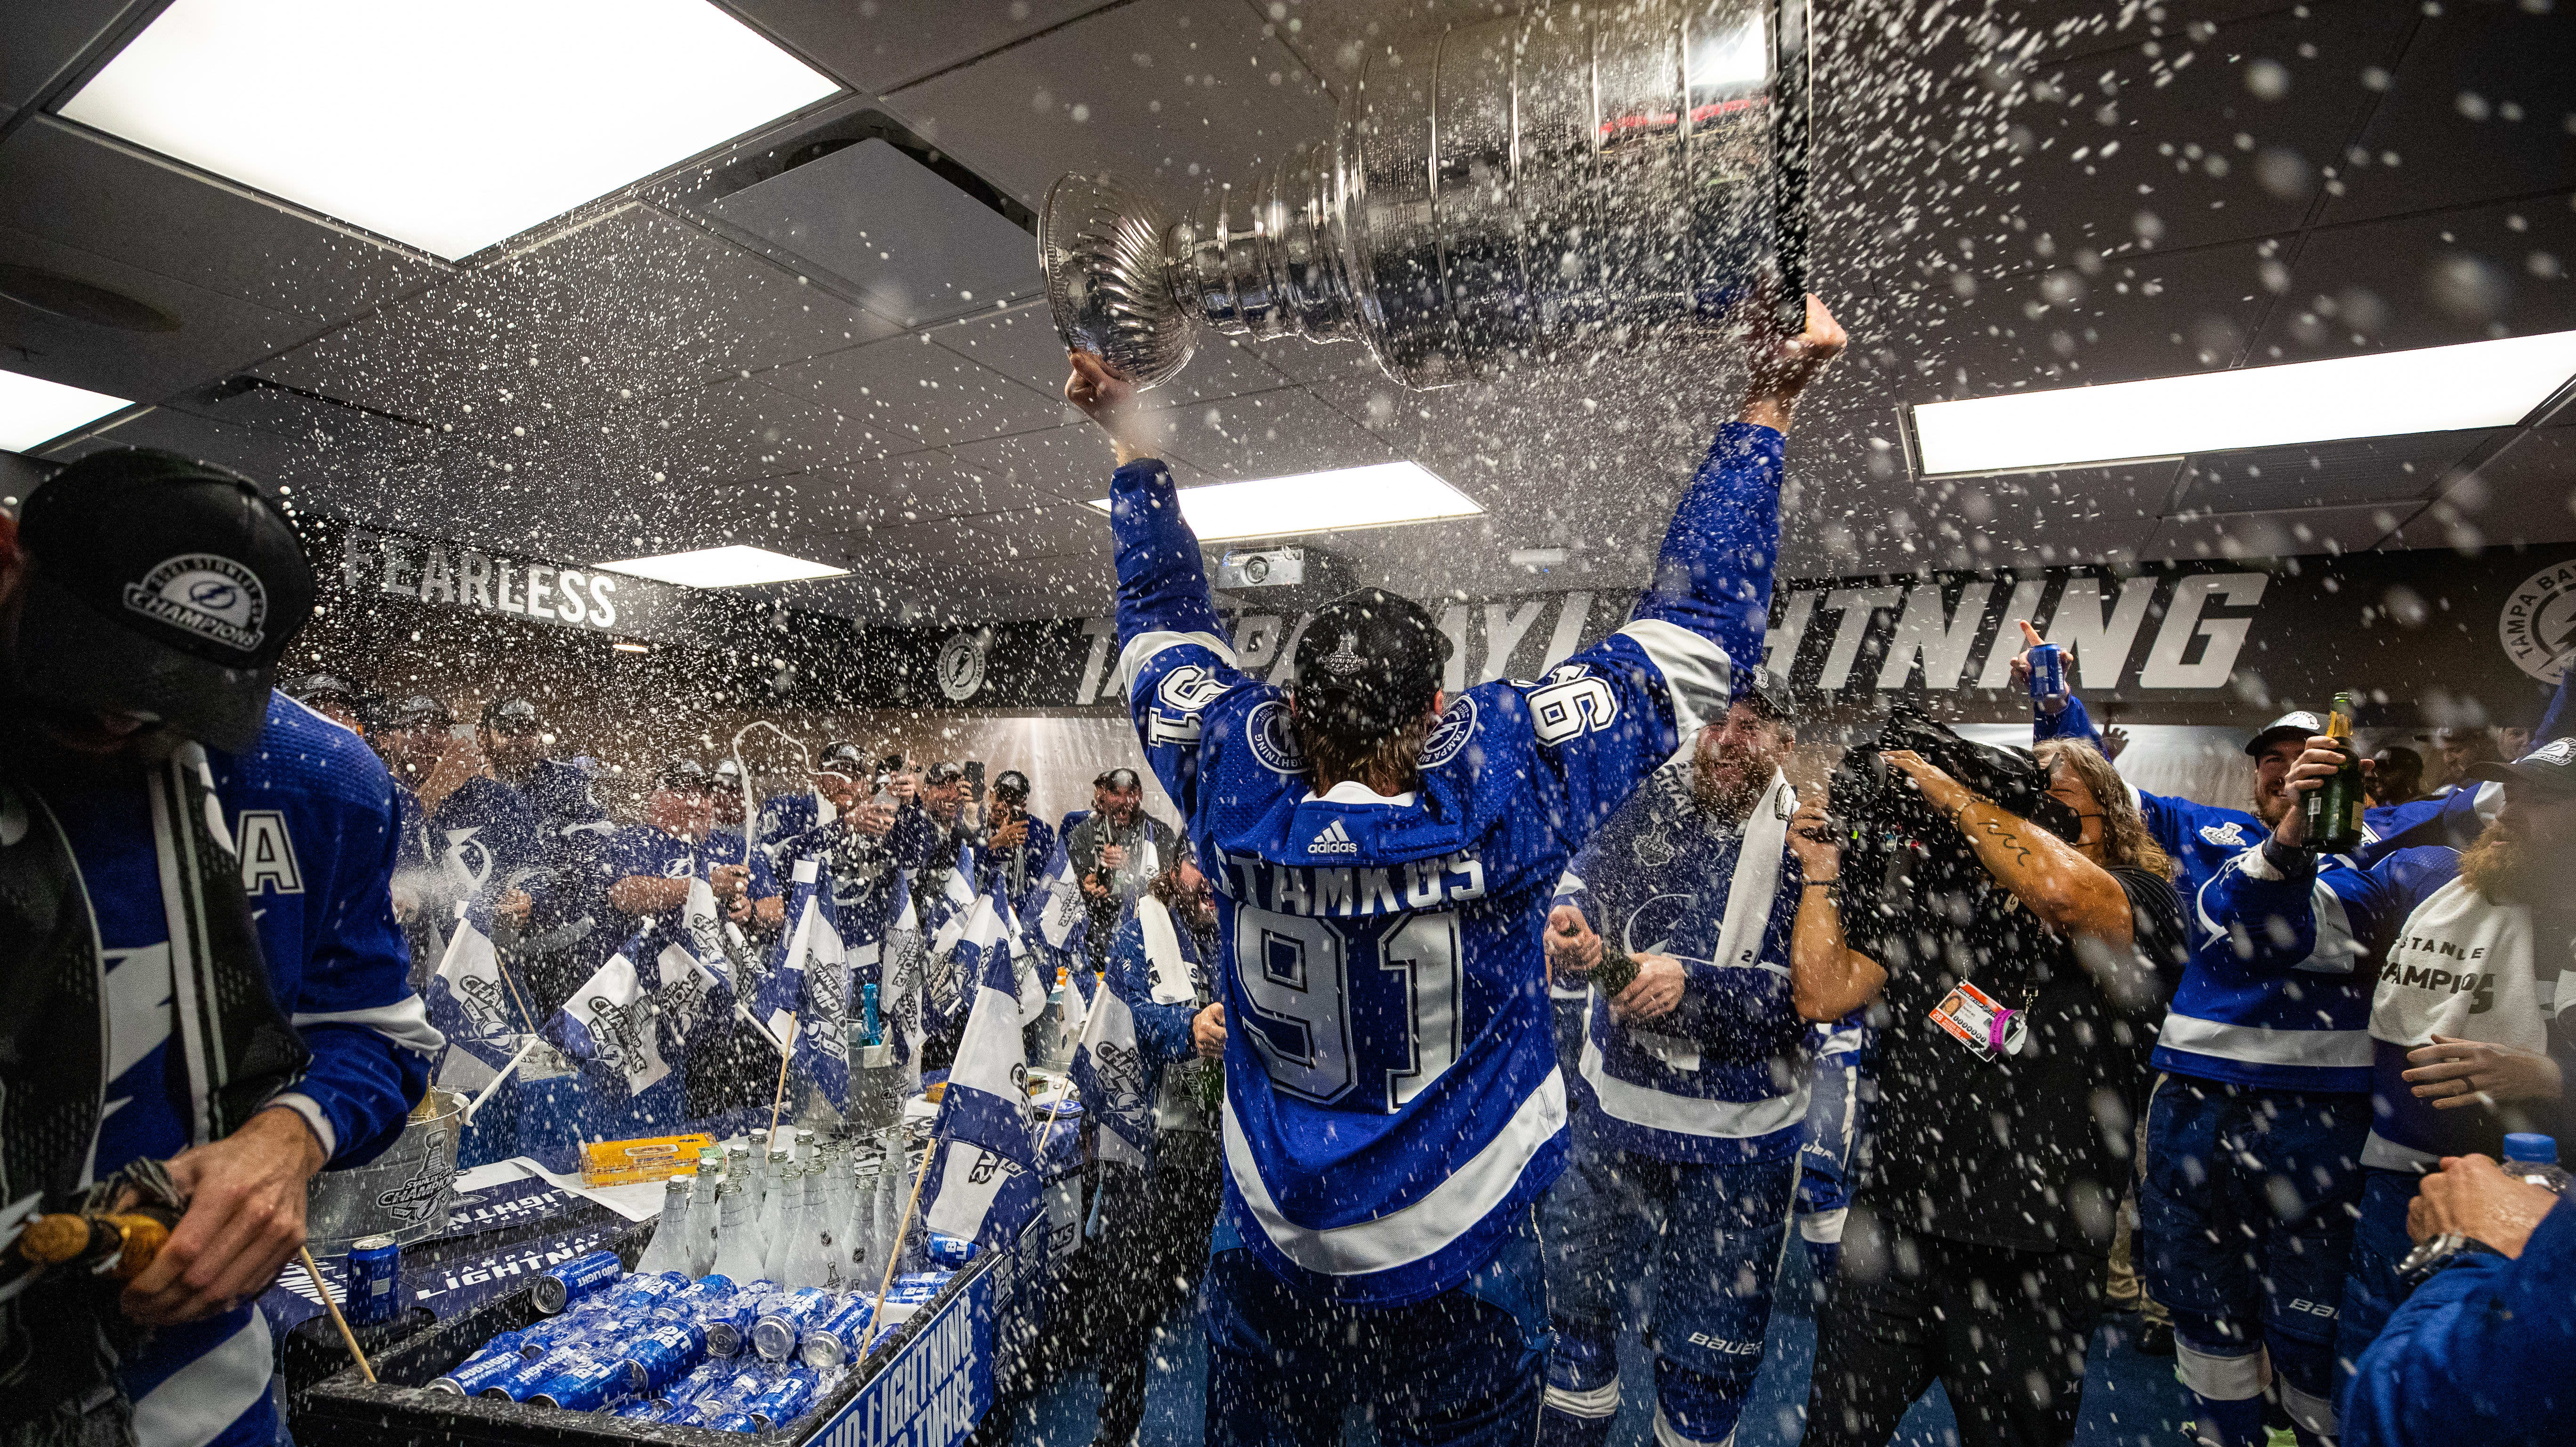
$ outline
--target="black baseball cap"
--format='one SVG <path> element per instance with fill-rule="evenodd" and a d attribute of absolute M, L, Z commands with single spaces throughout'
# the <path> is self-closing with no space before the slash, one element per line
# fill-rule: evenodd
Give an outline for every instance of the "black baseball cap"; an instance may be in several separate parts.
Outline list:
<path fill-rule="evenodd" d="M 2467 771 L 2470 779 L 2524 786 L 2555 799 L 2576 798 L 2576 736 L 2565 736 L 2546 743 L 2510 763 L 2484 763 L 2473 766 Z"/>
<path fill-rule="evenodd" d="M 996 798 L 1024 801 L 1031 795 L 1030 782 L 1024 774 L 1016 770 L 1007 770 L 994 779 L 992 789 Z"/>
<path fill-rule="evenodd" d="M 1105 788 L 1121 792 L 1141 787 L 1141 778 L 1133 768 L 1117 767 L 1102 772 L 1093 780 L 1095 788 Z"/>
<path fill-rule="evenodd" d="M 2283 715 L 2252 736 L 2244 747 L 2244 753 L 2250 757 L 2258 757 L 2274 743 L 2283 738 L 2293 738 L 2303 741 L 2307 738 L 2323 734 L 2327 726 L 2326 718 L 2310 711 L 2293 711 Z"/>
<path fill-rule="evenodd" d="M 508 736 L 526 736 L 540 732 L 539 712 L 533 702 L 523 697 L 495 698 L 486 704 L 481 713 L 481 725 L 496 734 Z"/>
<path fill-rule="evenodd" d="M 360 698 L 360 690 L 346 678 L 329 672 L 315 672 L 284 686 L 284 691 L 297 701 L 309 704 L 324 700 L 336 700 L 353 704 Z"/>
<path fill-rule="evenodd" d="M 1733 701 L 1745 704 L 1763 717 L 1776 722 L 1793 722 L 1795 717 L 1793 695 L 1787 683 L 1764 669 L 1754 669 L 1737 674 L 1733 682 Z"/>
<path fill-rule="evenodd" d="M 148 712 L 185 737 L 229 752 L 250 748 L 264 725 L 278 659 L 310 618 L 316 589 L 312 569 L 286 516 L 248 480 L 224 469 L 161 450 L 119 448 L 84 456 L 35 489 L 19 512 L 19 543 L 31 564 L 14 655 L 19 683 L 37 699 L 81 708 Z"/>
<path fill-rule="evenodd" d="M 826 747 L 816 767 L 817 773 L 832 773 L 855 779 L 865 777 L 872 772 L 869 757 L 858 744 L 844 741 L 832 743 Z"/>
<path fill-rule="evenodd" d="M 1366 742 L 1390 735 L 1427 712 L 1438 691 L 1452 643 L 1420 605 L 1379 588 L 1353 592 L 1326 604 L 1300 636 L 1294 656 L 1292 694 L 1302 720 L 1335 736 Z"/>
<path fill-rule="evenodd" d="M 706 768 L 698 760 L 682 757 L 670 760 L 662 768 L 656 778 L 656 788 L 703 792 L 713 790 L 713 782 Z"/>
<path fill-rule="evenodd" d="M 453 728 L 453 714 L 444 702 L 433 695 L 410 696 L 394 708 L 388 720 L 388 727 L 395 729 L 431 728 L 444 729 Z"/>
<path fill-rule="evenodd" d="M 924 783 L 930 785 L 942 784 L 962 779 L 964 771 L 961 766 L 956 763 L 948 761 L 939 761 L 928 766 L 924 772 Z"/>

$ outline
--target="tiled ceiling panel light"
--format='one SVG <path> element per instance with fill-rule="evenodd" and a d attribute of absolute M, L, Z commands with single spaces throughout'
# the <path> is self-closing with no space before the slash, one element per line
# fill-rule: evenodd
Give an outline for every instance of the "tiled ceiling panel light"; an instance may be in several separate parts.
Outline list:
<path fill-rule="evenodd" d="M 1198 486 L 1178 491 L 1182 515 L 1201 542 L 1286 536 L 1381 527 L 1480 515 L 1484 511 L 1477 503 L 1417 463 L 1405 461 L 1259 480 Z M 1109 499 L 1091 500 L 1091 507 L 1107 513 Z"/>
<path fill-rule="evenodd" d="M 237 182 L 450 259 L 465 256 L 835 92 L 836 85 L 705 0 L 176 0 L 64 106 L 64 116 Z"/>
<path fill-rule="evenodd" d="M 739 587 L 839 576 L 848 570 L 746 545 L 726 546 L 600 563 L 598 569 L 700 589 Z"/>
<path fill-rule="evenodd" d="M 62 434 L 132 405 L 126 400 L 14 372 L 0 371 L 0 449 L 23 452 Z"/>
<path fill-rule="evenodd" d="M 1925 475 L 2023 471 L 2326 441 L 2507 426 L 2517 423 L 2576 374 L 2576 330 L 2408 351 L 1919 405 L 1911 409 L 1919 462 Z"/>

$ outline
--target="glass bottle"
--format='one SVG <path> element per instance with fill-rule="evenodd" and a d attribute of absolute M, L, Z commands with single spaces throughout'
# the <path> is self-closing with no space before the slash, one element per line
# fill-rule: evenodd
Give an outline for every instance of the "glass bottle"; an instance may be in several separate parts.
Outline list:
<path fill-rule="evenodd" d="M 2353 743 L 2353 718 L 2358 706 L 2355 694 L 2341 691 L 2335 697 L 2326 730 L 2344 754 L 2341 768 L 2305 797 L 2308 846 L 2329 854 L 2343 854 L 2360 846 L 2363 832 L 2363 811 L 2367 802 L 2364 776 Z"/>
<path fill-rule="evenodd" d="M 639 1259 L 635 1269 L 638 1276 L 677 1271 L 695 1278 L 689 1232 L 691 1200 L 696 1180 L 694 1172 L 680 1172 L 666 1179 L 664 1203 L 652 1238 Z"/>
<path fill-rule="evenodd" d="M 728 1179 L 718 1187 L 719 1230 L 712 1274 L 723 1275 L 742 1287 L 763 1278 L 762 1264 L 751 1227 L 743 1185 Z"/>

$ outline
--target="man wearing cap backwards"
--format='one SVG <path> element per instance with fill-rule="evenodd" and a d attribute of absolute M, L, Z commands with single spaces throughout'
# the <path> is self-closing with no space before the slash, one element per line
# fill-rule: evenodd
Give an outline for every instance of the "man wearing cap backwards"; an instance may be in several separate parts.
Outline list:
<path fill-rule="evenodd" d="M 1228 1181 L 1202 1295 L 1211 1355 L 1205 1432 L 1210 1443 L 1321 1444 L 1337 1439 L 1343 1408 L 1357 1395 L 1388 1442 L 1527 1442 L 1539 1416 L 1547 1338 L 1536 1206 L 1564 1163 L 1566 1091 L 1553 1051 L 1542 935 L 1554 888 L 1572 856 L 1679 744 L 1727 709 L 1735 669 L 1759 666 L 1777 543 L 1782 434 L 1799 391 L 1846 341 L 1820 302 L 1809 297 L 1805 332 L 1784 338 L 1756 318 L 1743 420 L 1726 424 L 1678 503 L 1653 576 L 1625 628 L 1532 681 L 1487 683 L 1449 700 L 1440 687 L 1448 640 L 1419 605 L 1372 588 L 1322 608 L 1298 641 L 1291 688 L 1272 687 L 1237 667 L 1167 468 L 1139 444 L 1132 386 L 1077 352 L 1066 395 L 1110 432 L 1120 463 L 1111 484 L 1122 680 L 1151 766 L 1180 808 L 1216 891 L 1227 1091 L 1221 1123 Z"/>
<path fill-rule="evenodd" d="M 359 738 L 272 690 L 276 662 L 310 615 L 315 582 L 288 522 L 248 481 L 172 454 L 122 449 L 88 455 L 35 490 L 13 528 L 0 523 L 0 903 L 0 1266 L 0 1432 L 44 1421 L 60 1440 L 117 1440 L 123 1417 L 144 1447 L 276 1441 L 271 1333 L 252 1303 L 303 1241 L 307 1182 L 318 1169 L 370 1161 L 398 1136 L 442 1040 L 404 980 L 405 948 L 386 901 L 397 841 L 392 782 Z M 34 1212 L 77 1209 L 84 1188 L 162 1160 L 187 1207 L 165 1250 L 121 1294 L 85 1270 L 32 1271 L 7 1246 Z"/>
<path fill-rule="evenodd" d="M 2419 1178 L 2447 1157 L 2499 1154 L 2504 1133 L 2522 1130 L 2576 1140 L 2569 1082 L 2576 1069 L 2576 1041 L 2553 991 L 2576 954 L 2576 738 L 2561 737 L 2512 762 L 2474 765 L 2469 780 L 2502 785 L 2503 805 L 2467 852 L 2435 846 L 2402 849 L 2366 869 L 2319 874 L 2306 840 L 2304 810 L 2287 810 L 2261 848 L 2241 855 L 2204 890 L 2204 906 L 2264 924 L 2246 936 L 2250 967 L 2262 968 L 2311 948 L 2324 917 L 2339 910 L 2374 970 L 2376 986 L 2368 1020 L 2371 1128 L 2360 1155 L 2366 1178 L 2334 1339 L 2338 1402 L 2349 1398 L 2352 1368 L 2405 1293 L 2393 1269 L 2409 1248 L 2405 1218 Z M 2319 788 L 2343 761 L 2327 739 L 2314 738 L 2290 772 L 2291 790 Z M 2332 890 L 2321 903 L 2315 884 Z"/>
<path fill-rule="evenodd" d="M 1786 689 L 1757 672 L 1740 673 L 1731 706 L 1699 728 L 1692 750 L 1664 764 L 1583 848 L 1559 884 L 1545 945 L 1557 970 L 1592 971 L 1607 945 L 1637 960 L 1636 979 L 1608 999 L 1594 987 L 1578 1067 L 1588 1106 L 1574 1118 L 1569 1163 L 1545 1204 L 1549 1314 L 1555 1330 L 1541 1442 L 1592 1447 L 1607 1441 L 1620 1401 L 1616 1339 L 1651 1261 L 1658 1440 L 1710 1444 L 1728 1441 L 1760 1365 L 1782 1247 L 1795 1204 L 1813 1077 L 1812 1032 L 1790 997 L 1790 946 L 1803 877 L 1788 834 L 1797 801 L 1782 768 L 1795 741 Z"/>
<path fill-rule="evenodd" d="M 2354 871 L 2350 860 L 2330 856 L 2307 871 L 2322 922 L 2303 951 L 2285 958 L 2269 945 L 2249 954 L 2248 938 L 2266 933 L 2271 906 L 2233 913 L 2206 887 L 2302 806 L 2292 771 L 2326 720 L 2306 711 L 2287 713 L 2252 735 L 2243 750 L 2253 761 L 2252 813 L 2137 791 L 2149 835 L 2180 865 L 2192 951 L 2150 1060 L 2160 1074 L 2150 1098 L 2138 1201 L 2145 1293 L 2172 1312 L 2178 1376 L 2195 1397 L 2197 1433 L 2216 1447 L 2264 1441 L 2263 1397 L 2275 1395 L 2304 1443 L 2333 1435 L 2335 1316 L 2362 1188 L 2361 1152 L 2369 1126 L 2371 978 L 2362 948 L 2333 899 L 2333 879 Z M 2082 700 L 2068 694 L 2059 706 L 2034 705 L 2036 739 L 2095 737 Z M 2027 650 L 2012 663 L 2016 682 L 2027 684 Z M 2024 621 L 2026 644 L 2042 640 Z"/>
<path fill-rule="evenodd" d="M 1177 837 L 1171 827 L 1143 812 L 1142 779 L 1134 769 L 1119 767 L 1103 771 L 1094 779 L 1094 812 L 1069 828 L 1065 838 L 1068 857 L 1092 914 L 1084 945 L 1094 970 L 1106 970 L 1111 942 L 1144 886 L 1176 853 Z"/>

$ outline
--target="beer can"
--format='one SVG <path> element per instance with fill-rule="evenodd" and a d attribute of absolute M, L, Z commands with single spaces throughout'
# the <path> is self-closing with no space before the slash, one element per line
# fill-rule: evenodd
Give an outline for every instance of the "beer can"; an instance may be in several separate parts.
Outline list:
<path fill-rule="evenodd" d="M 525 1402 L 564 1366 L 577 1359 L 570 1354 L 558 1352 L 536 1357 L 522 1357 L 518 1365 L 506 1374 L 495 1377 L 476 1393 L 480 1397 Z"/>
<path fill-rule="evenodd" d="M 595 1251 L 563 1263 L 538 1276 L 530 1287 L 530 1302 L 540 1314 L 553 1315 L 563 1312 L 571 1303 L 589 1296 L 625 1276 L 625 1268 L 616 1254 L 610 1251 Z"/>
<path fill-rule="evenodd" d="M 499 1348 L 488 1344 L 447 1374 L 432 1380 L 428 1389 L 466 1397 L 480 1396 L 505 1377 L 528 1365 L 513 1346 Z"/>
<path fill-rule="evenodd" d="M 829 1311 L 832 1300 L 831 1294 L 817 1287 L 792 1290 L 770 1303 L 767 1310 L 755 1321 L 750 1337 L 754 1350 L 765 1360 L 779 1362 L 791 1359 L 805 1329 Z"/>
<path fill-rule="evenodd" d="M 721 1359 L 707 1359 L 661 1390 L 660 1399 L 674 1403 L 694 1402 L 706 1396 L 733 1378 L 737 1371 L 735 1364 Z"/>
<path fill-rule="evenodd" d="M 719 1304 L 735 1293 L 735 1287 L 730 1279 L 719 1275 L 709 1275 L 651 1306 L 651 1315 L 661 1319 L 698 1322 L 702 1311 Z"/>
<path fill-rule="evenodd" d="M 748 1435 L 758 1433 L 761 1429 L 761 1423 L 748 1413 L 734 1410 L 707 1420 L 702 1424 L 711 1430 Z"/>
<path fill-rule="evenodd" d="M 714 1385 L 703 1388 L 693 1400 L 709 1408 L 713 1415 L 744 1406 L 766 1389 L 772 1379 L 769 1371 L 738 1366 Z"/>
<path fill-rule="evenodd" d="M 704 1354 L 704 1334 L 696 1327 L 686 1323 L 665 1321 L 625 1342 L 620 1358 L 634 1368 L 642 1379 L 638 1391 L 656 1392 L 688 1371 Z"/>
<path fill-rule="evenodd" d="M 544 1382 L 524 1400 L 533 1405 L 576 1411 L 594 1411 L 625 1398 L 636 1390 L 634 1371 L 628 1363 L 576 1357 Z"/>
<path fill-rule="evenodd" d="M 977 1250 L 976 1242 L 934 1231 L 928 1234 L 926 1256 L 933 1266 L 953 1270 L 963 1268 L 972 1260 Z"/>
<path fill-rule="evenodd" d="M 2058 644 L 2040 643 L 2028 649 L 2029 690 L 2034 703 L 2041 703 L 2068 695 L 2063 650 Z"/>
<path fill-rule="evenodd" d="M 705 1306 L 696 1320 L 705 1335 L 709 1354 L 721 1358 L 736 1358 L 748 1349 L 756 1318 L 752 1302 L 740 1292 L 725 1300 Z"/>
<path fill-rule="evenodd" d="M 519 1333 L 521 1355 L 532 1359 L 543 1357 L 556 1350 L 592 1341 L 611 1329 L 610 1322 L 599 1314 L 586 1310 L 559 1315 Z"/>
<path fill-rule="evenodd" d="M 682 1293 L 691 1285 L 690 1279 L 680 1272 L 663 1272 L 629 1276 L 599 1293 L 604 1300 L 619 1309 L 647 1310 Z"/>
<path fill-rule="evenodd" d="M 345 1299 L 342 1305 L 343 1316 L 351 1326 L 385 1324 L 399 1315 L 404 1304 L 400 1283 L 401 1263 L 399 1246 L 391 1235 L 372 1235 L 358 1239 L 351 1246 L 345 1261 Z"/>
<path fill-rule="evenodd" d="M 668 1425 L 701 1426 L 708 1425 L 711 1410 L 704 1404 L 693 1401 L 681 1401 L 662 1411 L 656 1420 Z"/>
<path fill-rule="evenodd" d="M 745 1409 L 761 1428 L 775 1428 L 791 1423 L 811 1409 L 817 1393 L 817 1379 L 811 1371 L 795 1370 L 782 1375 L 770 1383 Z"/>
<path fill-rule="evenodd" d="M 663 1409 L 652 1399 L 647 1397 L 638 1397 L 615 1409 L 612 1415 L 623 1419 L 649 1421 L 661 1421 Z"/>
<path fill-rule="evenodd" d="M 896 1278 L 887 1293 L 886 1300 L 891 1303 L 917 1306 L 927 1304 L 943 1290 L 955 1273 L 942 1270 L 907 1274 Z"/>
<path fill-rule="evenodd" d="M 871 1303 L 865 1293 L 853 1292 L 841 1298 L 823 1318 L 805 1331 L 799 1344 L 799 1357 L 807 1366 L 820 1369 L 844 1365 L 855 1358 L 866 1335 L 866 1329 L 872 1315 Z"/>

